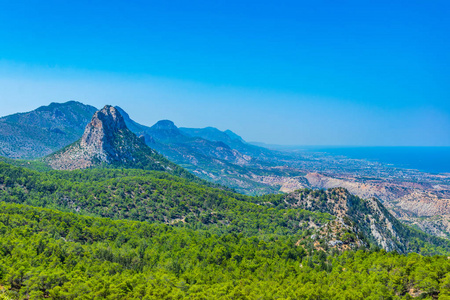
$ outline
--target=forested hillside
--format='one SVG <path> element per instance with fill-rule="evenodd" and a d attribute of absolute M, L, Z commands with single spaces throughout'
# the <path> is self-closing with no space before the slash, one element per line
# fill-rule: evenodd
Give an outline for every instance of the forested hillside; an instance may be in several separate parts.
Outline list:
<path fill-rule="evenodd" d="M 259 235 L 248 237 L 242 234 L 231 233 L 218 235 L 209 232 L 141 222 L 89 217 L 15 204 L 0 203 L 0 299 L 159 299 L 402 299 L 416 297 L 431 299 L 450 299 L 450 262 L 447 256 L 424 257 L 416 254 L 402 255 L 380 251 L 353 251 L 328 253 L 298 245 L 296 235 Z"/>
<path fill-rule="evenodd" d="M 0 300 L 427 300 L 450 300 L 450 1 L 422 1 L 35 1 L 0 0 Z"/>
<path fill-rule="evenodd" d="M 367 210 L 367 217 L 359 218 L 358 214 L 341 215 L 324 207 L 295 207 L 290 199 L 299 195 L 294 194 L 251 197 L 208 186 L 162 172 L 126 169 L 90 169 L 86 170 L 37 172 L 0 162 L 0 200 L 11 203 L 17 203 L 50 208 L 83 214 L 112 218 L 156 222 L 195 229 L 203 229 L 220 234 L 235 232 L 248 236 L 252 235 L 277 234 L 281 235 L 306 234 L 313 240 L 340 249 L 350 249 L 376 247 L 407 253 L 411 251 L 426 254 L 443 254 L 450 253 L 450 242 L 424 234 L 397 222 L 391 230 L 381 222 L 386 218 L 394 218 L 386 211 L 382 211 L 377 218 L 382 221 L 373 224 L 367 219 L 376 214 L 372 211 Z M 323 205 L 331 200 L 339 193 L 339 189 L 327 191 L 309 191 Z M 351 200 L 363 207 L 367 201 L 354 196 Z M 396 248 L 387 247 L 383 240 L 400 246 Z M 372 226 L 377 226 L 377 233 L 366 229 Z M 382 235 L 384 239 L 378 240 L 377 235 Z"/>
<path fill-rule="evenodd" d="M 333 219 L 330 214 L 316 213 L 301 209 L 287 209 L 256 204 L 260 200 L 267 200 L 267 197 L 255 198 L 234 193 L 224 190 L 210 187 L 162 172 L 124 169 L 95 169 L 71 171 L 54 171 L 42 173 L 0 163 L 0 201 L 19 203 L 117 219 L 129 219 L 180 225 L 198 229 L 207 228 L 219 232 L 241 232 L 247 235 L 269 233 L 294 234 L 310 227 L 309 221 L 319 225 Z"/>

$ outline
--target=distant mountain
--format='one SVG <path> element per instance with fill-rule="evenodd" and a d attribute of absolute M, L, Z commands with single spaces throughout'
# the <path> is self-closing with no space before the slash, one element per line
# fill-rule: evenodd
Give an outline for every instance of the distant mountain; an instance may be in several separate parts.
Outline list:
<path fill-rule="evenodd" d="M 242 137 L 241 137 L 235 133 L 230 130 L 228 130 L 228 129 L 223 132 L 228 135 L 232 140 L 237 140 L 243 142 L 245 142 Z"/>
<path fill-rule="evenodd" d="M 192 137 L 185 134 L 171 121 L 167 120 L 163 120 L 158 122 L 147 130 L 145 134 L 149 135 L 153 138 L 154 142 L 152 145 L 163 153 L 168 152 L 169 156 L 171 151 L 173 156 L 195 157 L 195 160 L 190 160 L 190 162 L 198 163 L 198 160 L 208 159 L 212 160 L 216 159 L 221 161 L 239 165 L 246 165 L 251 159 L 251 157 L 246 157 L 223 142 L 217 141 L 212 141 L 207 139 L 196 137 Z M 185 160 L 180 163 L 185 163 L 188 161 Z"/>
<path fill-rule="evenodd" d="M 241 143 L 245 143 L 241 137 L 229 130 L 223 132 L 214 127 L 198 128 L 183 128 L 183 127 L 179 129 L 186 134 L 190 136 L 200 137 L 208 140 L 215 141 L 219 141 L 229 145 L 239 142 Z"/>
<path fill-rule="evenodd" d="M 141 169 L 167 171 L 170 173 L 188 173 L 181 168 L 171 162 L 146 145 L 142 139 L 138 137 L 128 129 L 122 116 L 118 110 L 111 106 L 105 106 L 104 108 L 96 112 L 87 126 L 81 139 L 63 149 L 44 158 L 44 161 L 54 169 L 63 170 L 67 170 L 82 169 L 101 166 L 106 167 L 136 168 Z M 189 177 L 194 176 L 185 174 Z"/>
<path fill-rule="evenodd" d="M 189 142 L 190 138 L 187 135 L 183 134 L 173 122 L 169 120 L 162 120 L 159 121 L 151 127 L 147 129 L 145 133 L 149 134 L 156 140 L 160 142 L 167 143 L 174 143 Z"/>
<path fill-rule="evenodd" d="M 298 170 L 293 174 L 289 168 L 271 166 L 271 159 L 275 156 L 270 150 L 248 144 L 240 137 L 229 130 L 224 132 L 212 127 L 205 129 L 178 128 L 172 121 L 163 120 L 150 127 L 142 125 L 132 120 L 122 108 L 116 107 L 121 112 L 128 127 L 136 134 L 143 137 L 147 145 L 159 152 L 172 161 L 187 169 L 201 178 L 224 185 L 248 194 L 261 194 L 278 191 L 279 186 L 268 184 L 261 180 L 261 176 L 268 174 L 275 176 L 288 175 L 299 175 Z"/>
<path fill-rule="evenodd" d="M 198 165 L 198 162 L 204 160 L 220 160 L 224 163 L 231 163 L 241 165 L 246 164 L 251 158 L 245 157 L 239 152 L 234 150 L 229 146 L 223 142 L 210 140 L 199 137 L 193 137 L 186 134 L 182 131 L 170 120 L 163 120 L 159 121 L 154 125 L 149 127 L 139 124 L 131 119 L 127 113 L 119 107 L 116 107 L 124 117 L 125 122 L 130 129 L 136 134 L 143 137 L 148 145 L 168 157 L 168 158 L 181 164 L 187 164 Z"/>
<path fill-rule="evenodd" d="M 182 132 L 189 136 L 195 137 L 199 137 L 207 140 L 221 142 L 227 145 L 231 148 L 236 150 L 245 155 L 262 160 L 266 160 L 268 158 L 273 157 L 273 153 L 269 150 L 258 146 L 249 144 L 245 142 L 243 138 L 238 135 L 230 130 L 222 131 L 216 128 L 212 127 L 207 127 L 205 128 L 179 128 Z"/>
<path fill-rule="evenodd" d="M 0 156 L 12 158 L 35 158 L 47 155 L 79 139 L 83 132 L 86 125 L 90 120 L 97 109 L 95 107 L 72 101 L 64 103 L 52 103 L 47 106 L 43 106 L 30 112 L 14 114 L 0 118 Z"/>
<path fill-rule="evenodd" d="M 251 160 L 256 157 L 261 158 L 272 155 L 270 150 L 248 144 L 238 135 L 229 130 L 223 132 L 213 127 L 208 127 L 203 129 L 185 128 L 178 128 L 171 120 L 162 120 L 150 127 L 145 126 L 133 121 L 125 111 L 119 107 L 116 107 L 124 117 L 126 124 L 132 131 L 138 135 L 143 135 L 148 143 L 156 147 L 157 150 L 169 157 L 183 155 L 191 153 L 195 156 L 196 153 L 215 159 L 223 160 L 226 163 L 245 165 Z M 174 151 L 166 148 L 174 145 L 181 148 L 186 148 L 186 152 L 180 149 L 177 154 L 169 153 Z M 161 144 L 156 146 L 153 144 Z"/>
<path fill-rule="evenodd" d="M 191 171 L 193 173 L 204 179 L 238 189 L 244 185 L 248 187 L 267 188 L 261 184 L 255 184 L 248 180 L 245 176 L 249 178 L 254 175 L 243 167 L 254 163 L 253 158 L 240 152 L 221 141 L 213 141 L 198 137 L 189 136 L 182 131 L 171 121 L 167 120 L 163 120 L 150 127 L 145 126 L 133 121 L 125 111 L 119 107 L 115 107 L 123 115 L 126 125 L 136 134 L 143 137 L 147 145 L 159 152 L 172 161 Z M 269 191 L 273 191 L 269 186 Z"/>

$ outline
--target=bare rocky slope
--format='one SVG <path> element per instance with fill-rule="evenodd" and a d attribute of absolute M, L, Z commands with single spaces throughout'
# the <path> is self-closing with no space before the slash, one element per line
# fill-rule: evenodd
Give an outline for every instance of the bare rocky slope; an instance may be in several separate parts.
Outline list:
<path fill-rule="evenodd" d="M 427 182 L 411 181 L 386 180 L 382 178 L 376 178 L 366 179 L 355 176 L 346 175 L 336 176 L 312 172 L 305 175 L 294 177 L 272 176 L 259 177 L 262 182 L 276 186 L 280 186 L 280 190 L 286 193 L 305 188 L 318 189 L 327 189 L 331 188 L 342 187 L 346 189 L 351 193 L 365 199 L 374 198 L 378 198 L 394 216 L 404 222 L 428 233 L 441 237 L 448 238 L 450 234 L 450 186 L 447 184 L 435 184 Z M 429 175 L 429 181 L 436 180 L 441 180 L 442 175 Z"/>
<path fill-rule="evenodd" d="M 343 188 L 334 188 L 326 190 L 312 190 L 306 189 L 300 190 L 287 194 L 284 201 L 288 206 L 301 208 L 312 211 L 319 211 L 324 213 L 328 213 L 336 217 L 335 223 L 339 223 L 348 228 L 348 230 L 340 230 L 338 234 L 333 236 L 334 232 L 330 226 L 332 223 L 328 224 L 319 234 L 312 238 L 331 240 L 332 244 L 357 243 L 361 244 L 366 237 L 369 243 L 378 245 L 387 251 L 396 251 L 401 253 L 405 253 L 413 251 L 418 251 L 421 242 L 428 242 L 439 245 L 439 243 L 446 244 L 443 240 L 427 235 L 420 231 L 406 226 L 400 222 L 375 198 L 363 199 L 353 195 Z"/>

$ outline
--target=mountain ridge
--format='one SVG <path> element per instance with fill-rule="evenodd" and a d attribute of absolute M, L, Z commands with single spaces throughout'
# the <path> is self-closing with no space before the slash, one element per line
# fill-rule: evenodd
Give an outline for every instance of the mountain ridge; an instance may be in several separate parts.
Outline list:
<path fill-rule="evenodd" d="M 398 218 L 404 222 L 432 234 L 446 238 L 450 237 L 449 207 L 450 191 L 450 176 L 426 174 L 409 171 L 400 171 L 381 167 L 377 164 L 366 164 L 358 160 L 331 158 L 319 153 L 278 152 L 258 147 L 252 148 L 235 137 L 236 144 L 246 147 L 239 150 L 221 142 L 209 141 L 197 136 L 182 136 L 182 139 L 174 138 L 162 141 L 152 136 L 156 132 L 147 132 L 151 127 L 141 125 L 131 119 L 125 111 L 117 108 L 124 117 L 127 127 L 141 138 L 150 147 L 185 169 L 203 179 L 251 195 L 283 192 L 287 193 L 302 188 L 319 189 L 323 188 L 344 187 L 354 194 L 364 198 L 377 197 Z M 86 125 L 97 109 L 74 101 L 64 103 L 52 103 L 27 113 L 20 113 L 0 118 L 0 155 L 12 158 L 35 158 L 41 155 L 48 155 L 71 144 L 82 136 Z M 42 161 L 12 161 L 4 159 L 10 163 L 40 170 L 49 169 Z M 171 122 L 172 129 L 177 126 Z M 225 131 L 220 135 L 232 133 Z M 147 168 L 143 164 L 138 167 Z"/>
<path fill-rule="evenodd" d="M 6 116 L 0 118 L 0 155 L 10 158 L 23 158 L 31 159 L 47 155 L 68 145 L 79 139 L 83 132 L 85 127 L 97 109 L 92 106 L 83 104 L 76 101 L 69 101 L 64 103 L 52 103 L 47 106 L 42 106 L 33 111 L 13 114 Z"/>

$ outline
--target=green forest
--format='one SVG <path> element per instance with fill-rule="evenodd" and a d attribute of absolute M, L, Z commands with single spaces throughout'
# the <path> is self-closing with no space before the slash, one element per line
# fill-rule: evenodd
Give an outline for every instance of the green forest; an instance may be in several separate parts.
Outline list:
<path fill-rule="evenodd" d="M 399 223 L 393 223 L 405 244 L 403 254 L 383 250 L 373 237 L 366 235 L 363 215 L 368 208 L 366 201 L 354 196 L 346 196 L 353 206 L 341 227 L 330 227 L 338 221 L 327 201 L 338 198 L 340 190 L 317 191 L 303 190 L 296 196 L 313 198 L 314 209 L 294 205 L 293 195 L 245 196 L 218 186 L 205 185 L 201 181 L 182 178 L 162 172 L 127 169 L 93 169 L 73 171 L 36 171 L 0 162 L 0 299 L 293 299 L 450 299 L 450 245 L 448 241 L 430 236 Z M 341 246 L 333 246 L 322 231 L 338 230 L 332 234 L 342 239 Z"/>
<path fill-rule="evenodd" d="M 242 234 L 230 233 L 219 235 L 202 230 L 194 230 L 144 222 L 91 217 L 15 204 L 1 203 L 0 208 L 0 263 L 0 279 L 5 291 L 3 297 L 36 299 L 46 297 L 57 299 L 221 299 L 407 299 L 412 297 L 450 299 L 450 262 L 447 256 L 424 257 L 417 254 L 402 255 L 381 250 L 373 251 L 362 250 L 328 254 L 322 251 L 311 251 L 296 245 L 297 235 L 272 235 L 248 237 Z"/>

